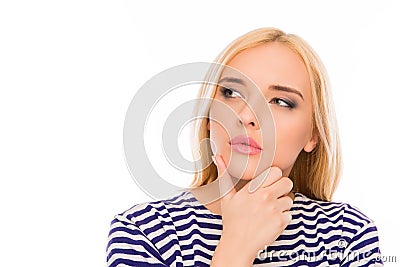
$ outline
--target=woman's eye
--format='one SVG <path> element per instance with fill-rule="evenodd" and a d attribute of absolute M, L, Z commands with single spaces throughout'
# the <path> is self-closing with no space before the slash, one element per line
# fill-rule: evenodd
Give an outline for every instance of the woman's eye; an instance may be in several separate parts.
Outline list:
<path fill-rule="evenodd" d="M 220 90 L 222 94 L 225 98 L 229 98 L 242 97 L 242 95 L 237 91 L 233 89 L 226 87 L 222 87 L 222 85 Z"/>
<path fill-rule="evenodd" d="M 273 98 L 270 102 L 270 103 L 277 104 L 280 106 L 290 109 L 294 108 L 295 106 L 295 104 L 289 101 L 281 99 L 282 98 Z"/>

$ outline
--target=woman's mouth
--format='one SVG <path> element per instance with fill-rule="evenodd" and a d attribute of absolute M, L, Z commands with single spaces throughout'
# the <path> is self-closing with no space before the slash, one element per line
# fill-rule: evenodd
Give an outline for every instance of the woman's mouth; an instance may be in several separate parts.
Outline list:
<path fill-rule="evenodd" d="M 232 150 L 242 154 L 255 155 L 261 153 L 262 149 L 261 148 L 255 140 L 250 137 L 245 136 L 241 135 L 234 138 L 229 141 L 230 147 L 231 145 Z"/>

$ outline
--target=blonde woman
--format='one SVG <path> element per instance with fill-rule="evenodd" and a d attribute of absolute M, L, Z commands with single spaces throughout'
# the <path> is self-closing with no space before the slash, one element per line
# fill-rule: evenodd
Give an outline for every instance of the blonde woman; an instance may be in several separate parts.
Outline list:
<path fill-rule="evenodd" d="M 111 225 L 107 250 L 108 266 L 366 266 L 381 264 L 377 229 L 373 221 L 356 208 L 344 203 L 331 202 L 332 196 L 337 186 L 341 168 L 340 146 L 335 116 L 327 78 L 323 65 L 314 50 L 301 38 L 274 28 L 262 28 L 250 32 L 233 41 L 217 58 L 215 63 L 223 67 L 209 72 L 218 78 L 215 84 L 206 84 L 201 87 L 199 98 L 212 98 L 211 103 L 201 102 L 195 111 L 198 116 L 205 116 L 200 122 L 195 136 L 201 150 L 201 163 L 195 176 L 191 188 L 169 199 L 138 204 L 116 216 Z"/>

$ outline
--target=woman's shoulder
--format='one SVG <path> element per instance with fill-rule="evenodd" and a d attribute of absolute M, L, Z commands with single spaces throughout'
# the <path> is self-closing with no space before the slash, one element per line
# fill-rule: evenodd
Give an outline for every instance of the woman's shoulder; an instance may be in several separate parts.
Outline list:
<path fill-rule="evenodd" d="M 339 217 L 345 222 L 355 225 L 363 226 L 370 223 L 373 223 L 373 220 L 357 207 L 348 203 L 335 201 L 326 201 L 313 199 L 301 193 L 295 193 L 295 198 L 293 206 L 293 210 L 300 212 L 305 216 L 320 217 L 328 217 L 332 219 Z"/>
<path fill-rule="evenodd" d="M 159 200 L 148 201 L 135 204 L 128 209 L 114 216 L 116 220 L 123 222 L 127 224 L 133 224 L 137 226 L 147 225 L 153 221 L 168 221 L 171 216 L 175 213 L 179 211 L 183 211 L 189 207 L 193 207 L 194 200 L 187 191 L 177 193 L 171 197 Z"/>
<path fill-rule="evenodd" d="M 344 202 L 315 200 L 300 193 L 296 193 L 292 211 L 292 216 L 295 220 L 297 227 L 300 226 L 312 231 L 323 233 L 336 233 L 340 238 L 348 243 L 354 243 L 355 240 L 362 240 L 367 236 L 378 240 L 377 228 L 374 221 L 356 206 Z"/>
<path fill-rule="evenodd" d="M 305 240 L 309 240 L 310 244 L 314 242 L 314 238 L 318 236 L 324 236 L 324 246 L 340 251 L 344 262 L 357 262 L 362 266 L 361 262 L 378 264 L 382 262 L 379 259 L 380 255 L 378 231 L 374 221 L 356 206 L 344 202 L 315 200 L 300 193 L 296 193 L 292 211 L 293 223 L 290 227 L 300 229 L 301 235 Z"/>
<path fill-rule="evenodd" d="M 173 264 L 176 254 L 179 254 L 179 241 L 176 228 L 174 224 L 177 214 L 187 212 L 188 207 L 190 207 L 192 199 L 187 192 L 179 192 L 173 196 L 162 200 L 156 200 L 138 203 L 126 210 L 114 216 L 108 236 L 109 241 L 107 247 L 107 260 L 111 266 L 116 266 L 118 262 L 126 264 L 130 266 L 169 266 Z"/>

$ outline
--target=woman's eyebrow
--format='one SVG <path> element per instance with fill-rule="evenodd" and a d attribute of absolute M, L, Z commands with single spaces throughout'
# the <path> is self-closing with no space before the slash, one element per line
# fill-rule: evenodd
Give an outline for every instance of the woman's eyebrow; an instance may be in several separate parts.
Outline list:
<path fill-rule="evenodd" d="M 237 83 L 243 85 L 245 85 L 245 83 L 242 79 L 233 77 L 224 77 L 226 78 L 222 78 L 218 83 L 219 84 L 225 82 Z"/>
<path fill-rule="evenodd" d="M 270 88 L 268 89 L 282 91 L 293 93 L 299 95 L 304 101 L 303 95 L 300 93 L 301 92 L 293 88 L 285 86 L 279 85 L 272 85 L 268 87 Z"/>

